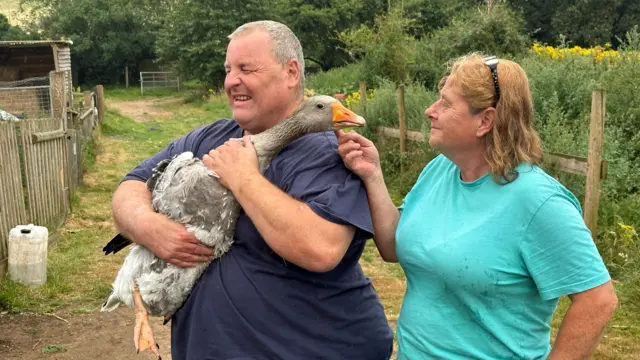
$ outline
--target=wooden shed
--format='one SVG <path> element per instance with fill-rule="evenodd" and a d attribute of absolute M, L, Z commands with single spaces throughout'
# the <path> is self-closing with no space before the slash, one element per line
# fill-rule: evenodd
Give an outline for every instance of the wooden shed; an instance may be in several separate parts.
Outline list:
<path fill-rule="evenodd" d="M 37 41 L 0 41 L 0 109 L 10 113 L 20 118 L 41 118 L 47 116 L 54 116 L 52 100 L 50 77 L 53 72 L 64 74 L 64 94 L 59 94 L 66 100 L 64 105 L 69 106 L 73 100 L 70 46 L 73 42 L 66 40 L 39 40 Z"/>
<path fill-rule="evenodd" d="M 36 77 L 48 76 L 49 72 L 54 71 L 62 71 L 71 70 L 71 63 L 70 46 L 73 42 L 69 40 L 41 40 L 39 41 L 0 41 L 0 82 L 16 81 Z"/>

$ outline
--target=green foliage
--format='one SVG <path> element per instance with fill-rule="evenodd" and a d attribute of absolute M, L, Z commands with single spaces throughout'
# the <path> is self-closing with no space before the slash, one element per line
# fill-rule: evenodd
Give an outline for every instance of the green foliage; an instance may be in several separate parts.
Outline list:
<path fill-rule="evenodd" d="M 239 26 L 247 22 L 268 18 L 266 2 L 256 0 L 248 0 L 240 2 L 227 0 L 212 1 L 204 0 L 193 0 L 184 2 L 176 2 L 174 7 L 168 13 L 164 25 L 159 31 L 156 46 L 159 62 L 168 66 L 172 66 L 189 79 L 196 79 L 209 87 L 218 88 L 222 87 L 225 75 L 224 66 L 228 36 Z"/>
<path fill-rule="evenodd" d="M 124 64 L 129 64 L 134 70 L 138 61 L 153 56 L 152 48 L 158 24 L 152 21 L 153 0 L 115 0 L 111 1 L 91 0 L 24 0 L 24 4 L 29 6 L 36 19 L 28 26 L 34 31 L 40 32 L 44 38 L 59 39 L 69 39 L 73 41 L 72 56 L 73 67 L 77 72 L 76 79 L 81 83 L 116 83 L 123 77 Z"/>
<path fill-rule="evenodd" d="M 530 43 L 529 39 L 524 33 L 524 22 L 521 16 L 503 4 L 496 4 L 489 8 L 469 8 L 456 15 L 448 26 L 438 30 L 421 40 L 418 49 L 418 60 L 415 66 L 416 80 L 423 83 L 429 88 L 434 88 L 446 70 L 446 63 L 450 60 L 467 53 L 477 51 L 505 58 L 514 56 L 523 53 Z"/>
<path fill-rule="evenodd" d="M 397 84 L 405 83 L 412 77 L 411 68 L 415 61 L 415 39 L 406 33 L 411 25 L 411 21 L 405 17 L 400 10 L 393 10 L 389 14 L 377 16 L 373 28 L 362 24 L 358 29 L 342 32 L 339 37 L 345 44 L 346 49 L 358 57 L 362 57 L 363 66 L 367 69 L 364 80 L 371 84 L 376 83 L 378 77 L 389 79 Z"/>
<path fill-rule="evenodd" d="M 13 40 L 33 40 L 36 38 L 26 33 L 21 27 L 12 26 L 9 22 L 8 19 L 4 14 L 0 13 L 0 41 Z"/>
<path fill-rule="evenodd" d="M 453 17 L 465 9 L 471 7 L 476 6 L 485 1 L 479 0 L 432 0 L 428 1 L 422 0 L 408 0 L 402 2 L 402 8 L 408 18 L 412 20 L 412 26 L 409 33 L 417 38 L 421 38 L 426 35 L 432 32 L 448 25 Z"/>
<path fill-rule="evenodd" d="M 305 57 L 311 63 L 308 69 L 313 69 L 315 64 L 323 71 L 346 64 L 352 60 L 349 54 L 342 49 L 342 43 L 338 38 L 339 33 L 362 24 L 367 26 L 372 24 L 375 16 L 382 13 L 386 1 L 380 0 L 327 0 L 323 1 L 305 0 L 274 0 L 272 6 L 275 18 L 288 25 L 298 37 L 303 45 Z"/>
<path fill-rule="evenodd" d="M 363 73 L 363 65 L 360 63 L 356 63 L 334 68 L 328 71 L 314 74 L 307 77 L 305 87 L 314 90 L 317 94 L 332 95 L 340 93 L 346 94 L 354 92 L 358 90 L 360 81 L 364 78 Z"/>
<path fill-rule="evenodd" d="M 374 92 L 373 101 L 367 104 L 365 116 L 367 120 L 367 128 L 374 128 L 378 126 L 398 127 L 398 92 L 395 84 L 389 81 L 384 81 Z M 430 128 L 430 122 L 424 114 L 425 109 L 432 103 L 436 101 L 438 97 L 437 93 L 425 91 L 423 87 L 419 84 L 410 84 L 405 87 L 405 112 L 408 129 L 417 130 L 424 130 L 428 131 Z"/>

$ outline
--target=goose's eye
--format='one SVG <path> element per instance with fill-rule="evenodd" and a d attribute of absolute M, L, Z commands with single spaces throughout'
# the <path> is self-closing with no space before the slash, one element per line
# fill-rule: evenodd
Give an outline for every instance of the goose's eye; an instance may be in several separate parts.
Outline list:
<path fill-rule="evenodd" d="M 320 103 L 316 104 L 316 107 L 319 109 L 323 109 L 324 107 L 324 105 Z"/>

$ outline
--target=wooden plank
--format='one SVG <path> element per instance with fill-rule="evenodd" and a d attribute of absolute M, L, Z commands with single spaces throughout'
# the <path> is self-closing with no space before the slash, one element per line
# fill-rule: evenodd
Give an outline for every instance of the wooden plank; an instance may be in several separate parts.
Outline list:
<path fill-rule="evenodd" d="M 79 116 L 79 120 L 83 120 L 88 116 L 94 112 L 93 108 L 89 108 L 91 109 L 87 109 L 84 113 Z"/>
<path fill-rule="evenodd" d="M 569 173 L 581 175 L 587 175 L 587 158 L 559 153 L 548 152 L 544 154 L 543 160 L 555 166 L 560 170 Z M 379 126 L 377 130 L 378 135 L 387 138 L 400 138 L 400 130 L 395 128 Z M 429 134 L 413 130 L 407 130 L 407 140 L 419 142 L 428 142 Z M 608 162 L 605 160 L 601 160 L 601 179 L 606 179 L 608 170 Z"/>
<path fill-rule="evenodd" d="M 65 131 L 61 129 L 57 130 L 44 132 L 33 133 L 32 136 L 32 142 L 35 143 L 43 142 L 57 139 L 61 138 L 65 136 Z"/>
<path fill-rule="evenodd" d="M 396 128 L 378 126 L 377 129 L 378 134 L 384 137 L 391 138 L 400 138 L 400 130 Z M 419 142 L 427 142 L 426 138 L 428 138 L 428 134 L 423 134 L 422 132 L 413 130 L 406 130 L 406 138 L 409 140 Z"/>
<path fill-rule="evenodd" d="M 588 158 L 587 177 L 586 181 L 584 211 L 584 217 L 586 225 L 591 231 L 594 241 L 597 236 L 597 231 L 598 213 L 600 194 L 600 183 L 602 167 L 602 155 L 604 131 L 604 119 L 606 111 L 606 96 L 604 88 L 592 92 L 592 103 L 590 124 L 589 131 Z"/>
<path fill-rule="evenodd" d="M 558 153 L 544 153 L 543 160 L 548 163 L 562 171 L 569 173 L 581 175 L 587 175 L 587 158 L 569 155 Z"/>

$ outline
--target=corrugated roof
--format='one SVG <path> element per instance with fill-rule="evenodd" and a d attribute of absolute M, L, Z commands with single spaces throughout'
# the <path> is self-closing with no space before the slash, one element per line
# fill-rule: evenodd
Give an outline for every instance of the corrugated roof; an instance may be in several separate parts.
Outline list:
<path fill-rule="evenodd" d="M 19 41 L 14 41 L 11 40 L 7 41 L 0 41 L 0 47 L 19 47 L 42 46 L 49 46 L 52 44 L 68 45 L 72 45 L 74 43 L 70 40 L 41 40 Z"/>

